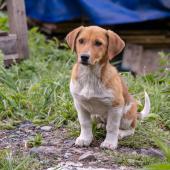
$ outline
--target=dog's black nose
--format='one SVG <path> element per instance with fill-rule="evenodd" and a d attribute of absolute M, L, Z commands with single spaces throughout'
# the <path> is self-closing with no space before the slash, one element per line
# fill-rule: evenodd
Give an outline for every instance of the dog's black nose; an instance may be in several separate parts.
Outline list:
<path fill-rule="evenodd" d="M 88 65 L 88 61 L 90 57 L 88 54 L 83 54 L 79 57 L 81 57 L 81 63 L 85 65 Z"/>
<path fill-rule="evenodd" d="M 81 56 L 81 60 L 86 62 L 86 60 L 87 62 L 90 56 L 87 54 L 82 54 Z"/>

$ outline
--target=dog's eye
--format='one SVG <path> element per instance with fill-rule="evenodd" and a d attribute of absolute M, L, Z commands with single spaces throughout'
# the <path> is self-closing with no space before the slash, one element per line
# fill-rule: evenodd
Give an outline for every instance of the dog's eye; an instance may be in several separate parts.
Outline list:
<path fill-rule="evenodd" d="M 101 46 L 102 44 L 100 41 L 96 40 L 95 42 L 95 46 Z"/>
<path fill-rule="evenodd" d="M 82 37 L 80 40 L 79 38 L 79 43 L 82 44 L 84 43 L 84 39 Z"/>

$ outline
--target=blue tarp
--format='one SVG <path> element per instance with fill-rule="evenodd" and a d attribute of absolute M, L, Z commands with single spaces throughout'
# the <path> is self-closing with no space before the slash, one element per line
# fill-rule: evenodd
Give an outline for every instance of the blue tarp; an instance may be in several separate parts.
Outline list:
<path fill-rule="evenodd" d="M 100 25 L 110 25 L 128 23 L 140 22 L 150 20 L 161 19 L 166 18 L 170 18 L 170 0 L 25 0 L 26 8 L 26 12 L 28 17 L 35 19 L 45 22 L 50 22 L 55 23 L 73 20 L 74 19 L 81 19 L 82 17 L 86 17 L 90 23 Z"/>

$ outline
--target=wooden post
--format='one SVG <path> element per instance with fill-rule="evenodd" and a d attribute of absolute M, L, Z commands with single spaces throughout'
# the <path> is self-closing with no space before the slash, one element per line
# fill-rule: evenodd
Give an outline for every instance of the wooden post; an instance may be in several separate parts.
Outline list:
<path fill-rule="evenodd" d="M 10 33 L 15 34 L 16 34 L 17 38 L 17 52 L 19 56 L 20 59 L 28 58 L 29 54 L 28 47 L 27 27 L 26 17 L 25 12 L 25 7 L 24 0 L 7 0 L 7 4 L 8 14 L 9 19 Z"/>

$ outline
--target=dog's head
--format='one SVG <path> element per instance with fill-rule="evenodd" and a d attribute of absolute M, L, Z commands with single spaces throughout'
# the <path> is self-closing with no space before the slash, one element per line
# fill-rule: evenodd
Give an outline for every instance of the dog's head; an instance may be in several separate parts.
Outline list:
<path fill-rule="evenodd" d="M 66 40 L 69 46 L 72 50 L 76 52 L 77 56 L 78 63 L 80 63 L 84 65 L 94 65 L 98 63 L 102 63 L 112 59 L 114 57 L 121 52 L 125 45 L 124 41 L 115 33 L 113 31 L 107 30 L 104 29 L 97 26 L 92 26 L 86 27 L 80 26 L 72 31 L 66 36 Z"/>

